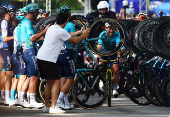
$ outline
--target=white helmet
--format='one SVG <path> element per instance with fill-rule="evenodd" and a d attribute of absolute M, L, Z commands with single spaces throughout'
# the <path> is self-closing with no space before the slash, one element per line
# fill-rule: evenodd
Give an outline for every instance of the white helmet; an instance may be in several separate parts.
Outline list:
<path fill-rule="evenodd" d="M 108 12 L 109 10 L 109 5 L 107 1 L 100 1 L 98 5 L 97 6 L 98 11 L 100 9 L 108 8 L 107 9 Z"/>

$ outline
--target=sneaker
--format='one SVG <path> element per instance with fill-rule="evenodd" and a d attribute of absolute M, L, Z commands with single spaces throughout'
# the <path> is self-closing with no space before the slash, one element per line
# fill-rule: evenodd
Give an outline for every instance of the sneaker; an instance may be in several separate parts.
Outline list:
<path fill-rule="evenodd" d="M 43 113 L 49 113 L 49 109 L 51 109 L 46 107 L 46 106 L 44 106 Z"/>
<path fill-rule="evenodd" d="M 4 105 L 9 105 L 11 101 L 12 100 L 6 100 L 8 101 L 4 101 Z"/>
<path fill-rule="evenodd" d="M 50 113 L 65 113 L 67 111 L 65 111 L 61 109 L 60 109 L 57 105 L 54 109 L 50 107 L 49 112 Z"/>
<path fill-rule="evenodd" d="M 61 103 L 57 103 L 56 105 L 61 108 L 67 110 L 68 110 L 72 108 L 68 105 L 65 105 L 62 101 Z"/>
<path fill-rule="evenodd" d="M 25 108 L 29 108 L 30 106 L 30 104 L 27 104 L 29 103 L 25 101 L 21 102 L 17 102 L 19 101 L 15 102 L 15 105 L 25 107 Z"/>
<path fill-rule="evenodd" d="M 30 104 L 29 108 L 43 108 L 44 106 L 44 104 L 42 103 L 32 103 L 34 104 Z"/>
<path fill-rule="evenodd" d="M 69 105 L 72 110 L 74 107 L 74 106 L 75 105 L 71 104 Z"/>
<path fill-rule="evenodd" d="M 9 107 L 13 106 L 14 104 L 15 106 L 15 100 L 9 102 Z"/>
<path fill-rule="evenodd" d="M 117 91 L 115 90 L 113 90 L 113 94 L 114 98 L 117 98 L 119 95 Z"/>

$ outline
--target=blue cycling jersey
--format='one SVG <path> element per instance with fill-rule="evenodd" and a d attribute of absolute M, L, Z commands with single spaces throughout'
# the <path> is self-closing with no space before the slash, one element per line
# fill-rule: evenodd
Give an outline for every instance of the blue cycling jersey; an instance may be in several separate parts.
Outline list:
<path fill-rule="evenodd" d="M 28 49 L 36 47 L 36 43 L 31 41 L 30 39 L 35 33 L 35 28 L 34 28 L 32 23 L 29 19 L 25 18 L 27 19 L 24 19 L 19 23 L 17 31 L 17 37 L 18 41 L 21 41 L 24 51 L 26 49 Z"/>
<path fill-rule="evenodd" d="M 8 21 L 4 19 L 4 21 L 3 19 L 1 23 L 0 24 L 0 35 L 2 36 L 0 39 L 2 49 L 3 48 L 9 48 L 7 47 L 12 48 L 13 46 L 13 40 L 9 41 L 6 43 L 4 43 L 2 37 L 10 36 L 13 36 L 13 33 L 15 26 L 14 26 Z"/>
<path fill-rule="evenodd" d="M 68 22 L 64 28 L 68 33 L 75 32 L 76 30 L 74 24 L 72 22 Z M 71 42 L 67 40 L 68 41 L 64 41 L 63 48 L 62 50 L 67 49 L 73 49 L 73 42 Z"/>
<path fill-rule="evenodd" d="M 108 34 L 107 36 L 106 31 L 104 31 L 98 36 L 101 37 L 105 37 L 105 39 L 99 39 L 98 41 L 98 45 L 102 45 L 102 50 L 104 51 L 113 50 L 118 44 L 119 46 L 120 38 L 120 33 L 116 31 L 114 33 L 112 37 L 108 37 Z"/>

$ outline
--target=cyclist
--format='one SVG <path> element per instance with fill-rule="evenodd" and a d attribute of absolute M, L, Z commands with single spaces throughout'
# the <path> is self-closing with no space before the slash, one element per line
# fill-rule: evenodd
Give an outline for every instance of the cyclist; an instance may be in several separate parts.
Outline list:
<path fill-rule="evenodd" d="M 138 22 L 139 21 L 142 21 L 146 19 L 147 19 L 147 14 L 143 12 L 144 13 L 139 13 L 137 17 Z"/>
<path fill-rule="evenodd" d="M 50 11 L 48 11 L 42 15 L 45 17 L 48 17 L 50 15 Z"/>
<path fill-rule="evenodd" d="M 36 90 L 38 79 L 38 68 L 36 60 L 36 53 L 37 55 L 36 48 L 36 41 L 42 37 L 46 32 L 49 26 L 48 26 L 42 31 L 36 34 L 35 29 L 33 26 L 33 21 L 35 21 L 38 15 L 39 7 L 36 3 L 31 3 L 26 6 L 26 10 L 27 14 L 26 13 L 25 19 L 22 20 L 19 25 L 20 25 L 20 31 L 17 30 L 17 36 L 20 36 L 24 52 L 23 53 L 23 59 L 26 65 L 27 69 L 27 75 L 30 79 L 29 84 L 29 89 L 28 87 L 29 93 L 30 101 L 30 107 L 33 107 L 38 108 L 43 107 L 43 104 L 41 103 L 37 103 L 36 98 Z M 18 105 L 20 102 L 21 106 L 23 104 L 23 100 L 19 100 Z M 23 97 L 25 92 L 22 92 L 22 95 L 21 93 L 19 94 Z M 22 33 L 19 32 L 23 31 L 22 32 Z"/>
<path fill-rule="evenodd" d="M 113 49 L 119 44 L 120 40 L 120 33 L 116 31 L 115 32 L 116 28 L 115 25 L 111 22 L 107 22 L 109 23 L 105 23 L 105 31 L 101 32 L 102 33 L 98 36 L 101 37 L 105 37 L 105 39 L 103 40 L 99 39 L 98 42 L 98 46 L 96 47 L 100 50 L 106 51 L 106 50 L 108 51 Z M 119 82 L 119 75 L 118 70 L 119 72 L 119 66 L 118 62 L 122 61 L 121 60 L 120 55 L 121 55 L 121 51 L 117 52 L 117 54 L 110 55 L 108 59 L 111 60 L 116 60 L 115 62 L 111 62 L 112 66 L 111 67 L 113 72 L 113 76 L 112 80 L 113 84 L 113 95 L 115 98 L 119 95 L 117 91 Z M 107 58 L 106 56 L 101 56 L 100 59 L 105 60 L 107 60 Z M 101 64 L 105 64 L 102 62 L 98 63 Z"/>
<path fill-rule="evenodd" d="M 39 13 L 37 19 L 40 18 L 44 17 L 43 13 L 44 13 L 42 9 L 39 9 Z"/>
<path fill-rule="evenodd" d="M 99 9 L 95 11 L 86 15 L 86 18 L 90 20 L 94 20 L 93 19 L 95 20 L 93 22 L 99 19 L 103 18 L 107 18 L 116 19 L 116 13 L 112 11 L 109 10 L 109 5 L 107 1 L 100 1 L 97 6 L 97 9 Z"/>
<path fill-rule="evenodd" d="M 5 97 L 5 68 L 1 68 L 3 69 L 0 69 L 0 92 L 1 90 L 0 95 L 0 103 L 4 103 Z M 1 50 L 3 50 L 3 42 L 1 30 L 1 25 L 0 27 L 0 53 L 1 53 Z M 4 18 L 4 14 L 3 7 L 1 7 L 0 10 L 0 25 L 1 23 L 1 22 Z M 0 64 L 2 65 L 1 67 L 3 67 L 3 61 L 2 55 L 0 54 L 1 56 L 1 60 Z"/>
<path fill-rule="evenodd" d="M 10 93 L 12 92 L 10 92 L 12 81 L 12 77 L 13 77 L 12 73 L 12 69 L 11 58 L 13 51 L 13 41 L 14 37 L 13 36 L 13 32 L 15 27 L 16 26 L 12 25 L 12 21 L 13 21 L 15 17 L 15 13 L 16 9 L 13 5 L 6 5 L 3 7 L 4 13 L 5 11 L 5 16 L 1 23 L 1 30 L 3 42 L 3 50 L 2 48 L 1 52 L 4 62 L 4 66 L 6 73 L 5 90 L 5 103 L 8 104 L 9 104 L 10 100 Z"/>
<path fill-rule="evenodd" d="M 71 42 L 67 40 L 68 41 L 64 41 L 64 43 L 62 49 L 60 53 L 57 61 L 57 65 L 59 69 L 60 76 L 61 82 L 59 98 L 58 97 L 57 104 L 58 106 L 64 109 L 68 109 L 73 108 L 75 107 L 69 103 L 68 98 L 68 92 L 74 81 L 75 69 L 73 53 L 73 42 Z M 74 32 L 76 31 L 75 27 L 73 23 L 69 21 L 64 28 L 68 33 Z M 69 15 L 69 19 L 71 19 L 71 8 L 68 6 L 64 6 L 60 8 L 59 11 L 65 13 Z M 83 28 L 82 30 L 76 32 L 77 34 L 77 35 L 82 33 L 83 32 Z M 65 103 L 61 102 L 63 101 L 63 98 Z"/>
<path fill-rule="evenodd" d="M 56 62 L 57 60 L 63 45 L 64 41 L 68 40 L 73 42 L 77 44 L 78 43 L 82 41 L 83 39 L 87 37 L 89 33 L 89 29 L 85 30 L 80 36 L 75 38 L 71 36 L 75 36 L 76 33 L 74 32 L 71 33 L 71 35 L 65 30 L 61 28 L 64 28 L 69 20 L 69 14 L 61 12 L 57 15 L 56 22 L 58 23 L 55 25 L 50 26 L 46 33 L 46 35 L 43 44 L 39 50 L 38 52 L 37 59 L 38 64 L 41 76 L 43 78 L 47 80 L 45 90 L 45 106 L 43 110 L 43 112 L 56 113 L 65 113 L 65 111 L 61 110 L 57 105 L 56 107 L 56 102 L 58 97 L 60 84 L 60 78 L 58 68 Z M 50 94 L 51 96 L 51 106 L 50 103 Z"/>
<path fill-rule="evenodd" d="M 14 48 L 12 57 L 12 61 L 14 65 L 13 73 L 14 77 L 13 83 L 11 89 L 11 101 L 9 105 L 10 106 L 14 105 L 15 103 L 15 95 L 17 87 L 18 81 L 20 78 L 20 74 L 21 64 L 23 51 L 21 43 L 21 40 L 19 36 L 17 39 L 17 34 L 16 34 L 18 27 L 19 26 L 17 26 L 14 31 Z M 19 23 L 23 18 L 24 20 L 24 14 L 21 10 L 23 9 L 18 9 L 16 12 L 16 17 L 18 20 Z M 19 89 L 18 91 L 20 92 Z"/>

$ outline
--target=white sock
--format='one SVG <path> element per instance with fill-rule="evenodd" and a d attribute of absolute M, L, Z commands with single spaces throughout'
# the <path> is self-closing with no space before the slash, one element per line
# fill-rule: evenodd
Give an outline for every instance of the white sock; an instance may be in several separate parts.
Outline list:
<path fill-rule="evenodd" d="M 113 84 L 113 90 L 116 90 L 116 92 L 119 87 L 118 84 Z"/>
<path fill-rule="evenodd" d="M 1 98 L 4 99 L 5 99 L 5 90 L 1 90 Z"/>
<path fill-rule="evenodd" d="M 65 95 L 63 92 L 60 92 L 59 96 L 57 100 L 57 103 L 61 103 Z"/>
<path fill-rule="evenodd" d="M 37 103 L 36 98 L 36 93 L 29 93 L 30 100 L 30 104 L 32 104 Z"/>
<path fill-rule="evenodd" d="M 10 95 L 11 91 L 9 90 L 5 90 L 5 99 L 6 103 L 8 101 L 10 101 Z"/>
<path fill-rule="evenodd" d="M 20 91 L 18 99 L 18 102 L 23 102 L 24 101 L 25 93 L 26 92 Z"/>
<path fill-rule="evenodd" d="M 30 93 L 27 93 L 28 104 L 29 103 L 30 105 Z"/>
<path fill-rule="evenodd" d="M 70 105 L 70 101 L 69 103 L 68 98 L 69 94 L 67 93 L 64 97 L 64 101 L 66 105 Z"/>

